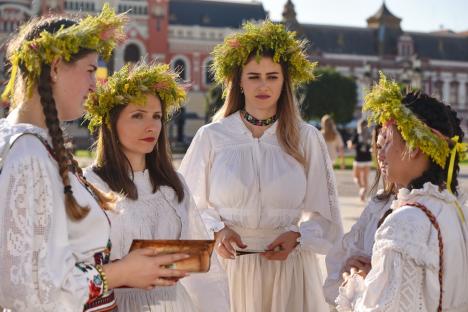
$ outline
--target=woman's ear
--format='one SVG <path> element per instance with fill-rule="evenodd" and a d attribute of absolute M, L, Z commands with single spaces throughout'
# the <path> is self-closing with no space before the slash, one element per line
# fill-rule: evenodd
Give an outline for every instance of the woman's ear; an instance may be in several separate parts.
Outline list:
<path fill-rule="evenodd" d="M 57 58 L 51 63 L 50 68 L 51 66 L 50 74 L 50 78 L 52 82 L 52 83 L 56 83 L 58 79 L 58 75 L 60 68 L 61 65 L 62 67 L 62 60 L 59 58 Z"/>
<path fill-rule="evenodd" d="M 409 155 L 410 159 L 415 159 L 422 155 L 423 155 L 422 151 L 417 147 L 413 148 L 410 148 L 409 151 Z"/>

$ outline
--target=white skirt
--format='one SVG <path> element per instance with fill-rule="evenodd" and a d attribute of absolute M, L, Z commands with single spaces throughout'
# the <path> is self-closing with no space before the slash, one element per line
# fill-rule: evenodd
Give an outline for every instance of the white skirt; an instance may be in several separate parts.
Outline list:
<path fill-rule="evenodd" d="M 257 254 L 237 256 L 235 260 L 222 259 L 222 262 L 228 277 L 232 312 L 283 312 L 287 311 L 302 312 L 329 312 L 329 307 L 324 298 L 322 287 L 322 278 L 316 255 L 310 251 L 303 250 L 298 246 L 288 257 L 286 261 L 276 261 L 268 260 Z M 255 249 L 260 247 L 254 241 L 254 237 L 258 237 L 259 241 L 271 243 L 280 234 L 285 230 L 256 230 L 235 228 L 235 230 L 249 247 L 256 245 Z"/>
<path fill-rule="evenodd" d="M 118 310 L 120 312 L 199 312 L 196 308 L 186 290 L 179 282 L 175 286 L 165 287 L 157 287 L 151 290 L 131 289 L 133 288 L 123 289 L 114 289 L 115 293 Z"/>

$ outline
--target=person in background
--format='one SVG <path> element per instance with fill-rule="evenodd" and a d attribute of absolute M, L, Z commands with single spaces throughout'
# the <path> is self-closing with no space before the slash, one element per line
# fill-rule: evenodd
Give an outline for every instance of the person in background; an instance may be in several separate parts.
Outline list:
<path fill-rule="evenodd" d="M 359 186 L 359 194 L 361 201 L 365 201 L 367 193 L 368 183 L 368 178 L 372 161 L 371 147 L 372 143 L 372 136 L 371 131 L 368 126 L 368 123 L 366 119 L 362 119 L 358 122 L 356 131 L 352 138 L 348 142 L 348 149 L 355 149 L 355 159 L 353 163 L 353 174 L 355 183 Z"/>
<path fill-rule="evenodd" d="M 334 122 L 330 115 L 327 114 L 321 117 L 321 131 L 326 143 L 328 152 L 333 165 L 339 156 L 340 164 L 340 169 L 343 170 L 345 169 L 344 146 L 343 140 L 340 134 L 337 130 Z"/>

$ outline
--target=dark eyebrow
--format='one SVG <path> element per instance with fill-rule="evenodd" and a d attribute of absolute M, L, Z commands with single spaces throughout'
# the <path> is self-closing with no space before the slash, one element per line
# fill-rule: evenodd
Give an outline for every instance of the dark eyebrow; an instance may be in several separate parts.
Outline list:
<path fill-rule="evenodd" d="M 270 72 L 266 73 L 266 75 L 277 75 L 280 73 L 278 72 Z M 248 72 L 247 75 L 260 75 L 260 73 L 254 72 Z"/>
<path fill-rule="evenodd" d="M 138 109 L 132 112 L 133 113 L 137 112 L 148 113 L 148 111 L 143 109 Z M 162 114 L 162 111 L 158 110 L 158 111 L 151 112 L 154 114 Z"/>

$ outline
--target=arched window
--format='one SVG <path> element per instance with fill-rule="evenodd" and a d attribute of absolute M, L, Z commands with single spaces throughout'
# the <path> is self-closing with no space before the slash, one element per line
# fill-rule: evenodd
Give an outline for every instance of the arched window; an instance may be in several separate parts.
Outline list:
<path fill-rule="evenodd" d="M 127 45 L 124 51 L 124 62 L 126 63 L 130 62 L 135 63 L 139 61 L 140 59 L 140 51 L 139 47 L 135 44 L 131 44 Z"/>
<path fill-rule="evenodd" d="M 187 67 L 185 61 L 181 59 L 178 59 L 174 61 L 173 65 L 174 69 L 179 75 L 182 80 L 187 80 Z"/>
<path fill-rule="evenodd" d="M 443 100 L 443 81 L 439 80 L 437 80 L 434 84 L 434 92 L 433 96 L 438 99 L 441 100 Z"/>
<path fill-rule="evenodd" d="M 205 80 L 204 80 L 206 85 L 211 85 L 214 81 L 214 76 L 211 70 L 211 67 L 213 62 L 210 58 L 205 64 L 204 69 Z"/>
<path fill-rule="evenodd" d="M 459 83 L 456 81 L 452 81 L 450 84 L 450 89 L 449 104 L 454 107 L 459 106 L 459 98 L 458 94 L 459 88 Z"/>

